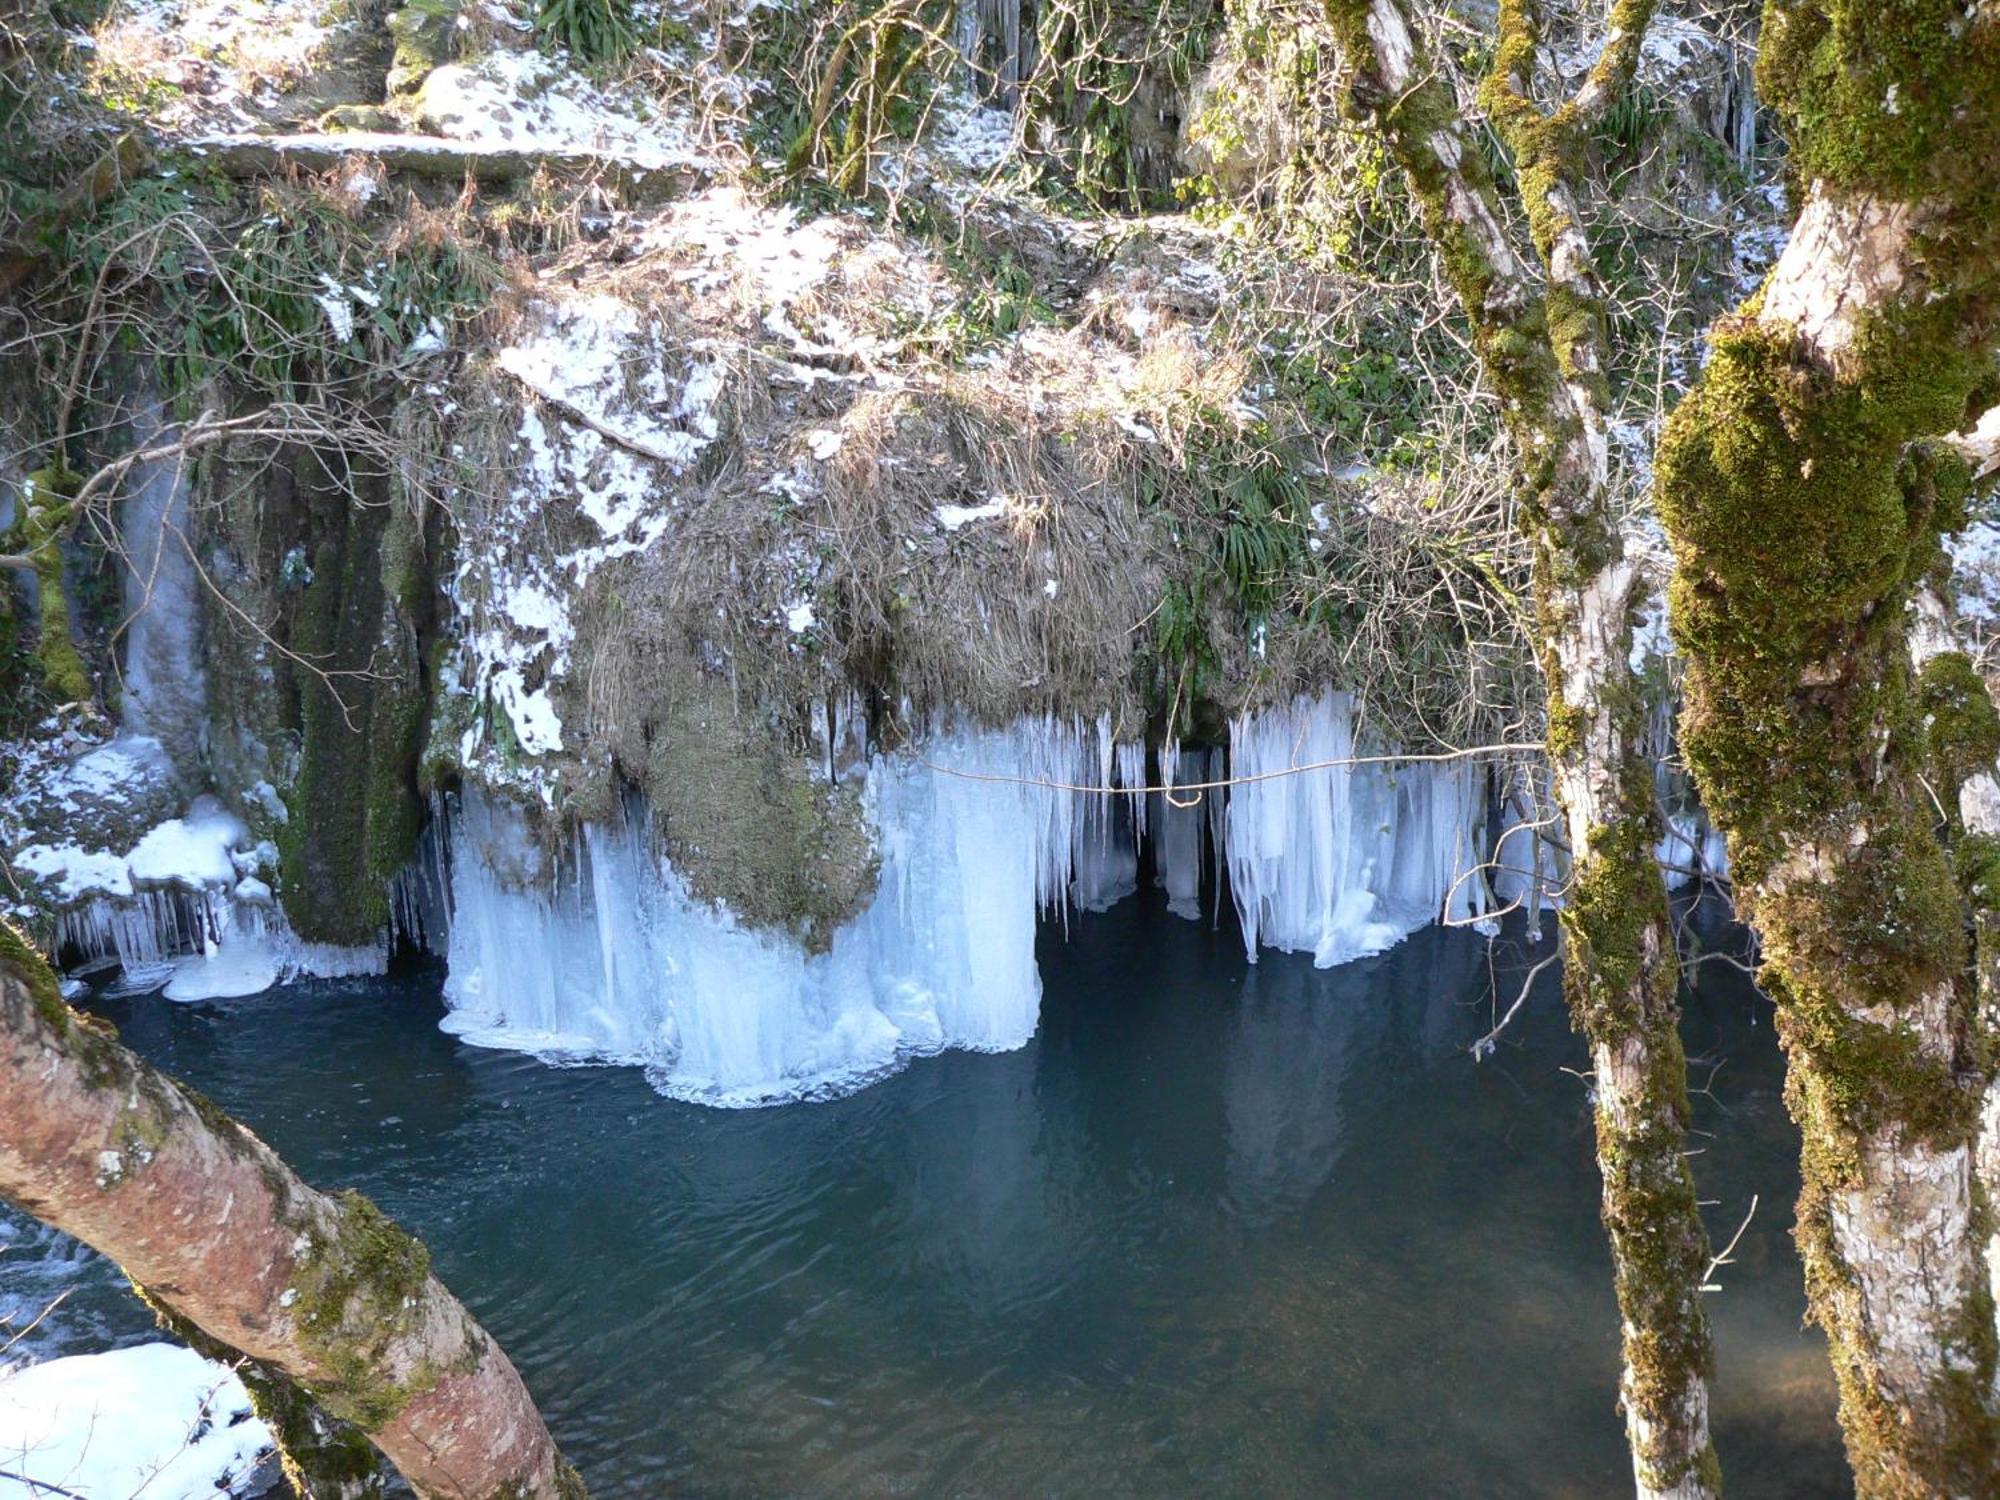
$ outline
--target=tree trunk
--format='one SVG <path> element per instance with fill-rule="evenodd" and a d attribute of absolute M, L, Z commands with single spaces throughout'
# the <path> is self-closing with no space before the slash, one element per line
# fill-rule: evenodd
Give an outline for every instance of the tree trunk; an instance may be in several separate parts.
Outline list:
<path fill-rule="evenodd" d="M 1590 1042 L 1597 1096 L 1597 1152 L 1623 1332 L 1621 1396 L 1639 1496 L 1699 1500 L 1719 1493 L 1719 1469 L 1708 1426 L 1711 1341 L 1700 1293 L 1710 1248 L 1683 1148 L 1689 1113 L 1666 889 L 1652 853 L 1660 834 L 1652 767 L 1643 754 L 1645 706 L 1629 662 L 1636 570 L 1626 558 L 1609 496 L 1603 298 L 1575 208 L 1584 137 L 1629 82 L 1651 3 L 1623 3 L 1614 12 L 1615 39 L 1575 100 L 1548 116 L 1528 101 L 1526 83 L 1538 43 L 1529 13 L 1513 2 L 1501 7 L 1502 45 L 1487 91 L 1490 110 L 1513 152 L 1544 275 L 1534 274 L 1508 241 L 1485 162 L 1465 135 L 1450 86 L 1433 71 L 1397 0 L 1330 0 L 1329 12 L 1354 76 L 1354 103 L 1376 121 L 1411 182 L 1520 451 L 1519 496 L 1534 547 L 1535 633 L 1548 698 L 1548 751 L 1572 853 L 1573 885 L 1562 914 L 1566 987 L 1575 1024 Z"/>
<path fill-rule="evenodd" d="M 207 1101 L 136 1058 L 98 1024 L 65 1006 L 46 967 L 7 929 L 0 930 L 0 1194 L 112 1258 L 153 1299 L 215 1340 L 298 1382 L 324 1410 L 364 1431 L 426 1500 L 579 1500 L 586 1492 L 560 1456 L 522 1382 L 502 1351 L 430 1272 L 427 1251 L 356 1193 L 330 1197 L 307 1186 L 262 1141 Z"/>
<path fill-rule="evenodd" d="M 1913 590 L 1938 560 L 1940 534 L 1961 524 L 1973 468 L 1955 444 L 1931 439 L 1966 428 L 1990 380 L 2000 243 L 1990 164 L 2000 157 L 2000 12 L 1944 0 L 1822 0 L 1767 9 L 1759 85 L 1789 126 L 1794 170 L 1809 189 L 1790 243 L 1761 293 L 1713 330 L 1711 362 L 1662 437 L 1656 493 L 1679 562 L 1672 623 L 1688 665 L 1682 739 L 1711 815 L 1727 834 L 1740 913 L 1759 929 L 1789 1067 L 1787 1098 L 1804 1140 L 1798 1233 L 1813 1316 L 1827 1332 L 1857 1489 L 1865 1497 L 2000 1494 L 1992 1296 L 1983 1260 L 1986 1210 L 1974 1194 L 1974 1144 L 1988 1068 L 1967 938 L 1968 909 L 1936 829 L 1936 804 L 1921 777 L 1930 733 L 1911 669 L 1905 622 Z"/>

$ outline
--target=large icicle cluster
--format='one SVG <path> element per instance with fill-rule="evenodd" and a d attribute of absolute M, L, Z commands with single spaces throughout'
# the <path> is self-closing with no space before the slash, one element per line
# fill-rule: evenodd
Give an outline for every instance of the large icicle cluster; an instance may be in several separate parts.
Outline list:
<path fill-rule="evenodd" d="M 1137 889 L 1140 843 L 1152 828 L 1156 873 L 1176 914 L 1198 917 L 1205 850 L 1226 851 L 1248 943 L 1310 951 L 1322 965 L 1380 951 L 1440 915 L 1469 920 L 1488 908 L 1477 852 L 1484 813 L 1483 772 L 1472 764 L 1292 769 L 1354 754 L 1351 701 L 1338 693 L 1240 721 L 1234 736 L 1236 775 L 1266 775 L 1231 795 L 1171 791 L 1214 778 L 1219 754 L 1167 748 L 1168 789 L 1145 795 L 1145 747 L 1115 744 L 1111 728 L 1031 718 L 1004 731 L 949 729 L 868 765 L 865 798 L 881 864 L 874 901 L 818 954 L 698 901 L 649 837 L 650 814 L 636 805 L 617 825 L 587 825 L 558 861 L 548 857 L 513 807 L 468 790 L 450 819 L 449 1030 L 476 1042 L 559 1057 L 639 1062 L 669 1095 L 731 1106 L 845 1092 L 881 1075 L 909 1055 L 953 1047 L 1000 1051 L 1025 1044 L 1037 1026 L 1040 986 L 1034 955 L 1039 916 L 1058 909 L 1103 910 Z"/>
<path fill-rule="evenodd" d="M 1311 953 L 1319 968 L 1380 952 L 1438 917 L 1470 923 L 1487 910 L 1479 839 L 1486 803 L 1484 767 L 1469 760 L 1404 764 L 1346 764 L 1369 753 L 1356 745 L 1351 698 L 1334 693 L 1236 720 L 1231 729 L 1231 788 L 1226 821 L 1230 883 L 1251 961 L 1260 945 Z"/>
<path fill-rule="evenodd" d="M 1124 801 L 1007 780 L 1100 785 L 1110 739 L 1044 719 L 1001 732 L 956 731 L 932 735 L 922 753 L 874 761 L 865 791 L 882 867 L 870 908 L 835 933 L 826 953 L 809 954 L 791 939 L 742 927 L 726 912 L 698 902 L 648 840 L 643 808 L 614 827 L 586 826 L 558 870 L 545 857 L 512 809 L 471 792 L 460 798 L 449 835 L 451 905 L 447 1028 L 477 1042 L 557 1055 L 642 1062 L 664 1093 L 711 1103 L 742 1106 L 846 1091 L 872 1080 L 907 1055 L 953 1047 L 1001 1051 L 1025 1044 L 1037 1025 L 1040 985 L 1033 952 L 1039 915 L 1067 901 L 1104 906 L 1135 888 L 1136 852 Z"/>

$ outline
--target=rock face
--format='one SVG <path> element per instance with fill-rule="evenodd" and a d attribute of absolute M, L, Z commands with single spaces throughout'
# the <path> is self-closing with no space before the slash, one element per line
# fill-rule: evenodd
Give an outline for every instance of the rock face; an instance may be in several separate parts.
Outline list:
<path fill-rule="evenodd" d="M 432 70 L 451 61 L 456 50 L 461 8 L 459 0 L 413 0 L 388 14 L 384 23 L 393 42 L 393 55 L 386 82 L 390 94 L 407 94 L 418 88 Z"/>
<path fill-rule="evenodd" d="M 586 830 L 633 839 L 687 905 L 816 963 L 875 906 L 898 858 L 870 789 L 885 766 L 921 763 L 931 736 L 1048 722 L 1081 734 L 1107 717 L 1134 781 L 1229 745 L 1237 725 L 1345 689 L 1368 709 L 1358 734 L 1383 749 L 1504 740 L 1537 711 L 1508 598 L 1527 562 L 1504 536 L 1487 429 L 1441 459 L 1398 449 L 1452 340 L 1418 351 L 1393 342 L 1437 321 L 1407 300 L 1422 277 L 1375 289 L 1309 255 L 1182 217 L 1072 218 L 1022 184 L 1028 167 L 1124 205 L 1173 184 L 1190 70 L 1213 43 L 1211 74 L 1277 67 L 1188 6 L 1142 37 L 1140 8 L 1111 6 L 1085 37 L 1022 5 L 979 4 L 871 153 L 880 201 L 802 205 L 755 186 L 779 93 L 828 63 L 773 6 L 682 29 L 695 12 L 669 6 L 659 44 L 674 67 L 593 76 L 531 46 L 526 8 L 426 2 L 326 27 L 291 2 L 267 13 L 268 48 L 220 36 L 210 0 L 179 0 L 148 22 L 197 35 L 215 87 L 166 117 L 182 144 L 257 194 L 149 183 L 204 225 L 199 289 L 164 344 L 222 351 L 150 372 L 106 368 L 103 400 L 126 400 L 121 431 L 202 445 L 136 471 L 121 492 L 123 608 L 92 663 L 123 686 L 119 736 L 78 739 L 5 837 L 42 869 L 42 930 L 84 959 L 256 952 L 278 969 L 380 960 L 400 923 L 453 887 L 435 839 L 437 798 L 482 799 L 521 821 L 545 871 L 576 873 Z M 135 882 L 132 851 L 209 796 L 238 827 L 232 881 Z M 365 40 L 397 57 L 376 133 L 292 130 L 319 73 L 366 54 Z M 1220 799 L 1176 835 L 1175 901 L 1200 902 L 1199 866 L 1229 837 Z M 1338 920 L 1314 898 L 1301 913 L 1253 900 L 1259 932 L 1318 952 Z M 1091 179 L 1085 114 L 1117 95 L 1121 176 Z M 1132 825 L 1060 883 L 1108 900 Z M 1509 767 L 1492 791 L 1526 827 L 1539 784 Z M 1123 84 L 1088 73 L 1108 36 L 1144 61 Z M 118 804 L 89 792 L 96 755 L 134 767 Z M 1365 904 L 1381 896 L 1361 859 L 1328 883 Z M 1486 825 L 1484 781 L 1453 816 L 1465 836 Z M 253 53 L 285 76 L 244 72 Z"/>

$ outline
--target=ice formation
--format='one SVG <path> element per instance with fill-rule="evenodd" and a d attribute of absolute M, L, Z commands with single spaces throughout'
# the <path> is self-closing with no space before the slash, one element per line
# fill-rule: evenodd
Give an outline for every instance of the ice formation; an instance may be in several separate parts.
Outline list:
<path fill-rule="evenodd" d="M 1254 963 L 1259 945 L 1310 953 L 1320 968 L 1382 951 L 1434 919 L 1471 922 L 1488 909 L 1476 839 L 1484 814 L 1485 769 L 1471 760 L 1400 764 L 1345 764 L 1370 753 L 1355 737 L 1352 700 L 1344 693 L 1332 693 L 1236 720 L 1231 726 L 1231 787 L 1227 815 L 1228 869 L 1247 951 Z"/>
<path fill-rule="evenodd" d="M 1178 914 L 1199 917 L 1204 849 L 1225 850 L 1249 943 L 1311 952 L 1322 966 L 1379 951 L 1441 915 L 1469 920 L 1489 907 L 1475 849 L 1484 808 L 1484 772 L 1459 762 L 1408 768 L 1334 766 L 1285 776 L 1295 765 L 1353 754 L 1352 704 L 1339 693 L 1241 721 L 1234 734 L 1238 773 L 1267 774 L 1226 801 L 1218 791 L 1145 794 L 1145 747 L 1115 743 L 1111 727 L 1030 718 L 1004 730 L 933 731 L 918 749 L 871 761 L 864 793 L 881 863 L 871 906 L 835 933 L 826 953 L 738 925 L 728 912 L 700 902 L 650 840 L 643 807 L 614 825 L 589 825 L 552 861 L 511 806 L 468 790 L 449 817 L 448 1029 L 472 1041 L 566 1059 L 638 1062 L 669 1095 L 731 1106 L 838 1093 L 872 1080 L 909 1055 L 952 1047 L 999 1051 L 1023 1045 L 1037 1027 L 1040 987 L 1034 953 L 1039 916 L 1058 909 L 1102 910 L 1137 890 L 1141 841 L 1152 831 L 1156 869 Z M 1212 778 L 1220 756 L 1170 747 L 1165 759 L 1180 785 Z"/>
<path fill-rule="evenodd" d="M 138 463 L 120 521 L 124 548 L 123 589 L 126 623 L 120 717 L 128 734 L 147 736 L 186 755 L 200 747 L 206 684 L 201 649 L 199 574 L 188 544 L 188 479 L 186 459 L 176 456 Z M 134 440 L 141 445 L 169 446 L 175 432 L 166 421 L 157 396 L 149 394 L 134 426 Z"/>
<path fill-rule="evenodd" d="M 0 1367 L 0 1466 L 21 1483 L 20 1493 L 107 1497 L 147 1496 L 147 1500 L 191 1500 L 258 1493 L 266 1476 L 258 1471 L 274 1448 L 268 1428 L 254 1414 L 248 1393 L 234 1372 L 181 1346 L 153 1343 L 104 1353 L 70 1356 L 20 1368 Z"/>
<path fill-rule="evenodd" d="M 1132 888 L 1118 816 L 1102 797 L 983 776 L 1098 785 L 1098 736 L 1047 720 L 1003 732 L 949 731 L 928 739 L 922 760 L 906 755 L 875 761 L 865 788 L 882 865 L 871 907 L 836 933 L 827 952 L 809 955 L 797 942 L 740 927 L 727 913 L 698 902 L 645 838 L 643 814 L 614 827 L 586 826 L 561 869 L 551 868 L 512 810 L 468 792 L 450 824 L 449 1029 L 473 1041 L 552 1055 L 643 1063 L 663 1093 L 722 1105 L 750 1105 L 849 1091 L 892 1068 L 906 1055 L 956 1047 L 997 1052 L 1024 1045 L 1036 1028 L 1041 988 L 1034 953 L 1038 917 L 1077 891 L 1102 898 L 1114 887 Z"/>
<path fill-rule="evenodd" d="M 30 845 L 13 854 L 16 868 L 42 881 L 66 904 L 57 917 L 57 948 L 74 969 L 115 962 L 122 972 L 121 987 L 132 992 L 162 987 L 168 999 L 190 1001 L 254 994 L 297 976 L 381 972 L 387 949 L 349 949 L 303 942 L 292 933 L 264 875 L 275 868 L 277 853 L 268 842 L 252 843 L 245 825 L 206 795 L 196 800 L 185 817 L 164 821 L 123 854 L 71 845 Z"/>

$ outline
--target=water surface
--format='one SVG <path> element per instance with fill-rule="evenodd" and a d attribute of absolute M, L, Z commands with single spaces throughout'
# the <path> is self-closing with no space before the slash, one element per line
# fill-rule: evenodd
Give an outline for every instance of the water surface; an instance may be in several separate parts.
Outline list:
<path fill-rule="evenodd" d="M 634 1068 L 555 1068 L 444 1036 L 434 973 L 314 985 L 192 1008 L 146 999 L 105 1004 L 135 1046 L 251 1123 L 315 1183 L 362 1188 L 428 1241 L 440 1272 L 509 1349 L 597 1496 L 1593 1496 L 1630 1492 L 1616 1396 L 1616 1317 L 1596 1195 L 1583 1056 L 1548 973 L 1492 1060 L 1475 1066 L 1464 1051 L 1507 1000 L 1536 951 L 1430 930 L 1383 956 L 1324 972 L 1277 954 L 1249 967 L 1233 934 L 1178 920 L 1150 897 L 1043 932 L 1043 1026 L 1030 1047 L 1007 1055 L 938 1055 L 848 1099 L 754 1111 L 715 1111 L 659 1098 Z M 1701 1190 L 1722 1239 L 1756 1193 L 1763 1203 L 1711 1301 L 1720 1349 L 1715 1419 L 1732 1497 L 1847 1494 L 1823 1352 L 1808 1331 L 1789 1230 L 1797 1174 L 1767 1007 L 1713 964 L 1690 1004 Z M 78 1303 L 97 1337 L 138 1334 L 140 1315 L 101 1284 Z"/>

